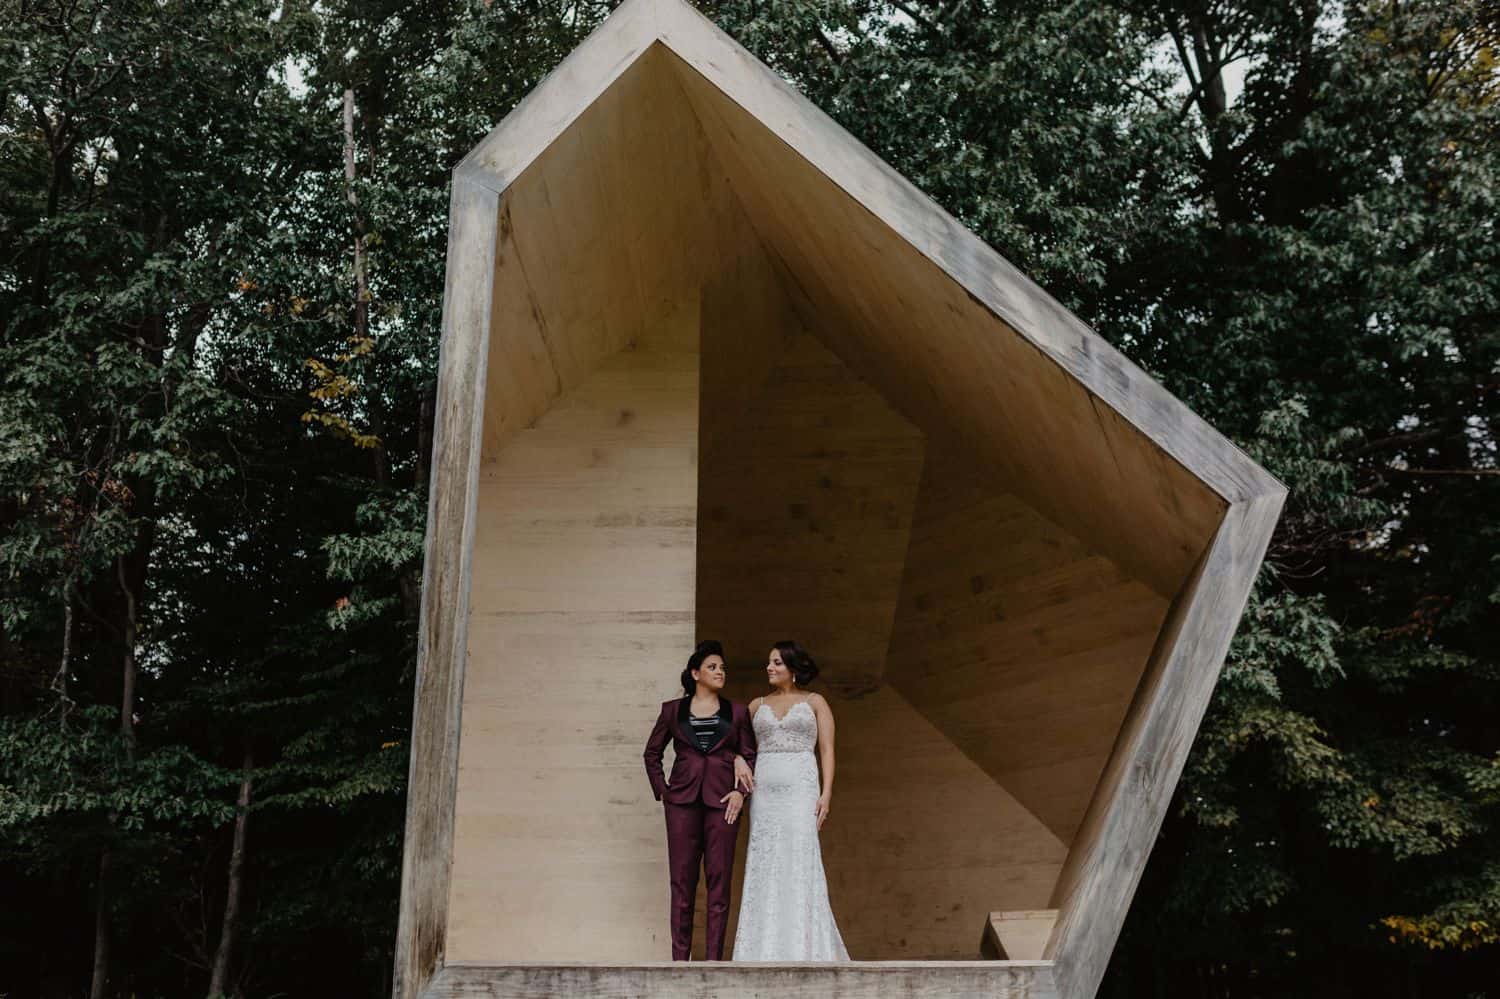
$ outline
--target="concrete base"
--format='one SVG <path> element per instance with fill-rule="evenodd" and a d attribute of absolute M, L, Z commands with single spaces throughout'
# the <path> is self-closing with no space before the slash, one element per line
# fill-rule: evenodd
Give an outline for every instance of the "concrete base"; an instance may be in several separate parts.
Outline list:
<path fill-rule="evenodd" d="M 455 963 L 444 966 L 422 994 L 423 999 L 473 999 L 477 997 L 520 999 L 562 996 L 654 997 L 757 996 L 796 999 L 894 996 L 921 999 L 1056 999 L 1052 962 L 943 962 L 855 962 L 844 964 L 748 963 L 729 962 L 610 964 L 503 964 Z"/>

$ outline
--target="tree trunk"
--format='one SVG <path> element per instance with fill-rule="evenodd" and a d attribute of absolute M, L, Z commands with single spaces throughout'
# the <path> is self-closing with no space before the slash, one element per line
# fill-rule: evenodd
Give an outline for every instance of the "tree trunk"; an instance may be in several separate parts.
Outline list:
<path fill-rule="evenodd" d="M 118 578 L 125 598 L 124 656 L 122 673 L 121 732 L 128 763 L 134 763 L 136 744 L 134 712 L 135 688 L 137 676 L 136 648 L 139 624 L 137 599 L 127 574 L 125 558 L 121 556 L 117 561 Z"/>
<path fill-rule="evenodd" d="M 60 724 L 65 726 L 71 709 L 71 701 L 68 684 L 71 666 L 72 649 L 75 626 L 74 584 L 71 574 L 64 583 L 64 613 L 62 650 L 59 667 L 50 686 L 58 698 Z"/>
<path fill-rule="evenodd" d="M 56 133 L 48 132 L 49 150 L 51 157 L 51 175 L 48 189 L 46 218 L 49 222 L 55 219 L 61 205 L 65 185 L 71 174 L 74 145 L 63 137 L 71 132 L 66 116 L 62 116 L 56 126 Z M 50 298 L 52 235 L 43 236 L 36 251 L 31 278 L 31 302 L 41 315 L 46 315 L 45 307 Z M 43 120 L 46 116 L 38 110 L 38 119 Z"/>
<path fill-rule="evenodd" d="M 354 213 L 353 228 L 354 273 L 356 285 L 353 315 L 354 338 L 357 351 L 369 337 L 369 294 L 365 245 L 365 228 L 355 187 L 357 176 L 354 128 L 354 91 L 346 88 L 343 93 L 344 171 L 346 182 L 346 197 Z M 385 426 L 378 402 L 371 400 L 370 422 L 375 440 L 372 451 L 376 482 L 383 487 L 389 483 L 389 458 L 385 441 Z"/>
<path fill-rule="evenodd" d="M 226 898 L 222 926 L 212 968 L 208 994 L 211 999 L 225 995 L 230 961 L 238 929 L 248 815 L 252 792 L 253 762 L 251 750 L 247 747 L 244 753 L 241 782 L 238 797 L 232 850 L 229 862 Z"/>
<path fill-rule="evenodd" d="M 356 284 L 356 294 L 354 314 L 355 337 L 364 338 L 368 332 L 368 305 L 369 297 L 366 270 L 363 220 L 359 214 L 359 204 L 355 190 L 356 170 L 354 130 L 354 94 L 352 89 L 346 89 L 343 94 L 344 156 L 344 169 L 348 202 L 355 211 L 354 228 L 354 268 Z"/>
<path fill-rule="evenodd" d="M 128 764 L 134 762 L 136 745 L 134 714 L 135 687 L 137 674 L 136 647 L 138 632 L 138 604 L 127 573 L 125 557 L 121 556 L 116 561 L 117 575 L 125 600 L 124 653 L 123 657 L 120 731 Z M 89 999 L 102 999 L 107 985 L 109 958 L 109 930 L 108 909 L 110 893 L 109 874 L 111 863 L 110 849 L 107 845 L 101 853 L 96 910 L 93 975 Z M 117 824 L 118 814 L 112 812 L 109 817 L 111 828 Z"/>
<path fill-rule="evenodd" d="M 1217 43 L 1202 19 L 1195 17 L 1190 20 L 1189 31 L 1193 61 L 1197 66 L 1199 108 L 1208 134 L 1210 155 L 1208 170 L 1211 194 L 1219 217 L 1225 223 L 1239 221 L 1245 216 L 1235 183 L 1235 165 L 1226 115 L 1227 97 L 1223 79 L 1222 57 Z M 1188 54 L 1179 47 L 1183 60 L 1188 61 Z M 1238 246 L 1230 245 L 1230 251 L 1236 251 Z"/>
<path fill-rule="evenodd" d="M 432 431 L 435 419 L 435 383 L 428 383 L 423 389 L 420 402 L 414 484 L 420 489 L 426 489 L 429 485 L 431 452 L 433 444 Z"/>
<path fill-rule="evenodd" d="M 98 873 L 92 978 L 90 990 L 90 999 L 105 999 L 108 978 L 109 956 L 108 882 L 111 863 L 110 849 L 106 846 L 101 852 Z"/>

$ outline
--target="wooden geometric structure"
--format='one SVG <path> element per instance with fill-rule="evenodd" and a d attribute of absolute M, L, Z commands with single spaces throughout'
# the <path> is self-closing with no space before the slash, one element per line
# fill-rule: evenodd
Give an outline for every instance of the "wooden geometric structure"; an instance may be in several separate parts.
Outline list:
<path fill-rule="evenodd" d="M 820 997 L 897 991 L 1086 999 L 1095 993 L 1284 501 L 1284 487 L 682 0 L 627 0 L 454 171 L 395 995 L 698 994 L 754 989 Z M 649 723 L 697 636 L 724 639 L 735 678 L 754 681 L 769 643 L 790 634 L 819 654 L 838 726 L 839 778 L 823 845 L 834 907 L 855 965 L 668 964 L 664 831 L 639 763 Z M 981 960 L 978 943 L 999 913 L 1056 913 L 1037 960 Z"/>

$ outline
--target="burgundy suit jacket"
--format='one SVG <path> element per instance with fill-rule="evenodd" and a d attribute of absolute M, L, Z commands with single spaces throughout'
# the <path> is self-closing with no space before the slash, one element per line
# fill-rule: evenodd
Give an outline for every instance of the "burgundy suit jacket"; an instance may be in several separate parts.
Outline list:
<path fill-rule="evenodd" d="M 685 696 L 664 703 L 644 750 L 643 758 L 655 799 L 684 806 L 701 800 L 709 808 L 721 809 L 726 806 L 720 800 L 734 788 L 733 759 L 738 754 L 753 768 L 756 754 L 756 742 L 748 711 L 745 706 L 720 697 L 719 716 L 729 722 L 729 733 L 705 753 L 699 749 L 690 728 L 689 719 L 691 697 Z M 675 758 L 669 781 L 664 778 L 662 762 L 663 753 L 669 741 L 674 746 Z"/>

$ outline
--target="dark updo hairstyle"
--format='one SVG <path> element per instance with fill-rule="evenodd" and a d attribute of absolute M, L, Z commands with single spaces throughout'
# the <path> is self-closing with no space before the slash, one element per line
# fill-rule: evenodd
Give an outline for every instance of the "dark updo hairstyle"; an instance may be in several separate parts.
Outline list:
<path fill-rule="evenodd" d="M 718 640 L 705 640 L 698 643 L 693 653 L 689 658 L 686 666 L 681 675 L 681 683 L 686 696 L 692 696 L 696 691 L 696 681 L 692 675 L 693 671 L 700 669 L 704 661 L 711 655 L 717 655 L 723 658 L 723 646 Z"/>
<path fill-rule="evenodd" d="M 796 686 L 800 688 L 810 685 L 818 675 L 819 669 L 812 657 L 794 641 L 786 640 L 774 643 L 774 648 L 780 653 L 784 665 L 791 671 Z"/>

